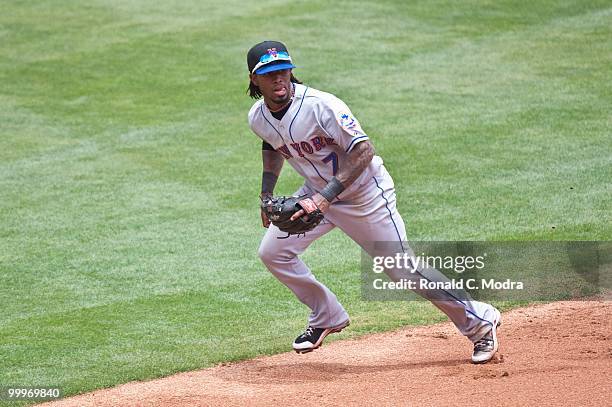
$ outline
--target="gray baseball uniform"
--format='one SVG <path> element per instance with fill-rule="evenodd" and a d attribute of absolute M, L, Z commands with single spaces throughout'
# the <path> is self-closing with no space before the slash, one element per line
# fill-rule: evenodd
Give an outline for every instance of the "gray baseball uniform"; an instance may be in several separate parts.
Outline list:
<path fill-rule="evenodd" d="M 337 226 L 372 256 L 394 256 L 396 252 L 376 246 L 375 242 L 396 242 L 406 253 L 413 254 L 406 243 L 407 237 L 404 222 L 397 210 L 394 184 L 380 157 L 376 156 L 353 184 L 339 195 L 325 214 L 325 221 L 304 235 L 292 235 L 288 237 L 275 226 L 270 225 L 260 245 L 259 256 L 269 270 L 312 310 L 309 319 L 309 326 L 325 328 L 343 325 L 350 318 L 333 293 L 315 278 L 311 271 L 299 257 L 313 241 Z M 305 183 L 295 194 L 319 192 L 337 172 L 354 146 L 368 138 L 346 104 L 333 95 L 294 83 L 294 95 L 292 104 L 281 120 L 274 119 L 262 99 L 255 102 L 249 113 L 249 123 L 253 132 L 279 152 L 304 179 Z M 429 299 L 452 320 L 462 334 L 475 342 L 491 330 L 496 310 L 490 304 L 459 299 L 450 292 L 439 290 L 432 299 L 431 292 L 418 293 Z M 425 278 L 432 281 L 448 281 L 444 275 L 435 269 L 429 268 L 410 273 L 405 270 L 391 269 L 386 271 L 392 280 Z"/>

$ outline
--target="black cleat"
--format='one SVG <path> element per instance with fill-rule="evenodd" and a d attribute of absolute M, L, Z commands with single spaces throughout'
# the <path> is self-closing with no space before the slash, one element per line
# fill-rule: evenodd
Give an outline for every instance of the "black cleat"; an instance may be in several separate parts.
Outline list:
<path fill-rule="evenodd" d="M 293 349 L 300 354 L 310 352 L 320 347 L 323 341 L 328 334 L 340 332 L 351 323 L 347 320 L 346 322 L 338 326 L 330 328 L 317 328 L 310 326 L 308 326 L 304 333 L 296 338 L 293 344 Z"/>

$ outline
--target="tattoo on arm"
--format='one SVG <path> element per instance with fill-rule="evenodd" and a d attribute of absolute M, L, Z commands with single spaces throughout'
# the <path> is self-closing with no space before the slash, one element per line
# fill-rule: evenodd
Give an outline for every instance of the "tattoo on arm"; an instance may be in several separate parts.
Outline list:
<path fill-rule="evenodd" d="M 341 182 L 345 189 L 349 187 L 363 172 L 368 166 L 375 154 L 374 148 L 372 144 L 369 140 L 365 140 L 356 144 L 350 152 L 349 151 L 347 162 L 342 165 L 335 177 Z"/>
<path fill-rule="evenodd" d="M 273 150 L 262 150 L 263 171 L 262 178 L 262 188 L 261 190 L 262 194 L 272 194 L 283 165 L 284 159 L 280 153 Z"/>

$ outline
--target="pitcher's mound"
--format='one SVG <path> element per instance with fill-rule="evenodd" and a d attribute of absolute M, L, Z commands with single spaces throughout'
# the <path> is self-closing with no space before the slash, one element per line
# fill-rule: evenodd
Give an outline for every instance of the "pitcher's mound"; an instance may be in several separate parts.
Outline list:
<path fill-rule="evenodd" d="M 561 405 L 569 406 L 608 405 L 612 391 L 610 376 L 612 361 L 612 303 L 605 301 L 568 301 L 518 309 L 502 314 L 503 324 L 499 329 L 500 351 L 495 360 L 485 365 L 470 365 L 471 344 L 449 323 L 423 327 L 410 327 L 395 332 L 371 335 L 356 340 L 336 341 L 308 354 L 288 353 L 186 373 L 148 382 L 129 383 L 112 389 L 101 390 L 47 404 L 55 406 L 219 406 L 290 405 L 310 406 L 333 405 L 380 405 L 435 406 L 458 405 L 508 406 Z"/>

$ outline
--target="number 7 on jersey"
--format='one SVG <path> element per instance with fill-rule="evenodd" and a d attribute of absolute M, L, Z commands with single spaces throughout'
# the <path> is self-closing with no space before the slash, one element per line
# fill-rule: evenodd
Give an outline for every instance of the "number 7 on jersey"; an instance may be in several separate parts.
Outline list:
<path fill-rule="evenodd" d="M 332 172 L 334 176 L 336 175 L 338 168 L 338 157 L 336 153 L 337 152 L 332 152 L 322 160 L 325 163 L 332 162 Z"/>

